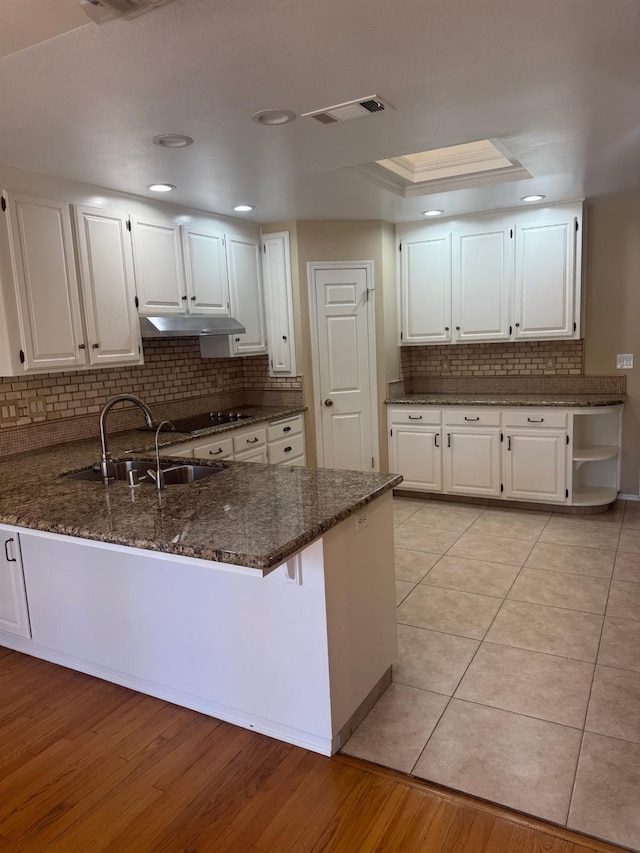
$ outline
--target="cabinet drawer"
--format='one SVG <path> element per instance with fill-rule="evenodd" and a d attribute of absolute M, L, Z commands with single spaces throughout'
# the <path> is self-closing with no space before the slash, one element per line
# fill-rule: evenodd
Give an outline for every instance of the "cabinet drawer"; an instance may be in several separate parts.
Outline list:
<path fill-rule="evenodd" d="M 267 440 L 270 443 L 279 439 L 298 434 L 302 432 L 302 417 L 298 416 L 296 417 L 271 423 L 267 425 Z"/>
<path fill-rule="evenodd" d="M 441 423 L 441 410 L 437 408 L 425 407 L 427 408 L 421 408 L 413 406 L 405 406 L 401 408 L 392 408 L 389 414 L 391 424 L 411 424 L 415 425 L 428 424 L 435 424 L 437 425 Z"/>
<path fill-rule="evenodd" d="M 233 436 L 233 446 L 234 454 L 241 453 L 266 444 L 266 430 L 264 426 L 257 429 L 243 432 L 239 435 Z"/>
<path fill-rule="evenodd" d="M 462 408 L 458 409 L 445 410 L 444 415 L 444 421 L 445 425 L 484 426 L 500 426 L 500 410 L 496 408 L 487 407 L 483 408 L 466 409 Z"/>
<path fill-rule="evenodd" d="M 567 413 L 551 409 L 543 409 L 541 410 L 529 410 L 525 411 L 519 410 L 512 411 L 506 410 L 503 411 L 503 427 L 527 427 L 550 428 L 565 429 L 567 424 Z"/>
<path fill-rule="evenodd" d="M 230 457 L 233 453 L 233 437 L 229 437 L 215 441 L 209 441 L 205 443 L 199 444 L 193 448 L 193 456 L 196 458 L 208 458 L 221 459 Z"/>
<path fill-rule="evenodd" d="M 270 464 L 288 463 L 289 459 L 294 459 L 297 457 L 302 457 L 304 450 L 303 436 L 300 434 L 290 438 L 288 437 L 269 444 L 268 453 Z"/>

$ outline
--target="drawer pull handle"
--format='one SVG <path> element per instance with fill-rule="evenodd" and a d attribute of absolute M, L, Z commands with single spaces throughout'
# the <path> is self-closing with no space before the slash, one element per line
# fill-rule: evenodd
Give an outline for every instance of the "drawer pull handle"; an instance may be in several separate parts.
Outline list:
<path fill-rule="evenodd" d="M 210 450 L 209 453 L 211 455 L 218 455 L 223 453 L 223 449 L 221 448 L 217 449 L 219 450 L 214 451 Z"/>
<path fill-rule="evenodd" d="M 408 418 L 414 420 L 420 420 L 422 419 L 422 415 L 417 416 L 413 415 L 409 415 Z"/>
<path fill-rule="evenodd" d="M 291 426 L 287 426 L 282 429 L 283 433 L 287 433 L 287 432 L 291 431 L 292 427 Z"/>
<path fill-rule="evenodd" d="M 540 423 L 544 422 L 544 418 L 535 419 L 535 418 L 528 417 L 527 420 L 528 422 L 533 423 Z"/>
<path fill-rule="evenodd" d="M 292 447 L 290 446 L 288 446 L 284 448 L 284 453 L 287 453 L 292 451 Z"/>
<path fill-rule="evenodd" d="M 507 449 L 509 452 L 511 449 L 511 436 L 508 436 Z"/>
<path fill-rule="evenodd" d="M 4 541 L 4 545 L 6 557 L 7 562 L 17 562 L 17 558 L 10 556 L 9 548 L 9 544 L 14 542 L 14 538 L 10 538 Z"/>
<path fill-rule="evenodd" d="M 256 443 L 260 440 L 258 439 L 260 438 L 256 437 L 252 439 L 246 439 L 246 442 L 251 444 Z"/>
<path fill-rule="evenodd" d="M 479 416 L 473 417 L 469 417 L 465 416 L 464 419 L 465 421 L 470 422 L 477 422 L 481 419 L 480 418 Z"/>
<path fill-rule="evenodd" d="M 437 432 L 435 435 L 434 433 L 434 444 L 436 448 L 439 448 L 438 437 L 439 437 Z"/>
<path fill-rule="evenodd" d="M 451 447 L 451 435 L 449 432 L 447 435 L 447 447 Z"/>

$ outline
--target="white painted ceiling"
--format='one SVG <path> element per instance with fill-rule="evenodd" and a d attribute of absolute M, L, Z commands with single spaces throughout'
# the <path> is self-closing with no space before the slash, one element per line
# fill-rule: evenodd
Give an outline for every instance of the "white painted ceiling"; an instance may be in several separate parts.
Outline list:
<path fill-rule="evenodd" d="M 85 25 L 74 0 L 0 0 L 0 162 L 143 195 L 150 182 L 165 181 L 178 185 L 170 201 L 225 213 L 241 201 L 257 205 L 250 218 L 263 223 L 288 218 L 381 218 L 393 221 L 417 219 L 423 209 L 438 207 L 451 214 L 513 206 L 524 193 L 544 193 L 550 202 L 640 187 L 640 2 L 634 0 L 180 0 L 130 21 Z M 534 176 L 527 180 L 402 200 L 348 167 L 407 153 L 494 137 Z M 250 115 L 261 108 L 286 108 L 301 113 L 376 93 L 395 106 L 394 111 L 324 127 L 307 118 L 273 128 L 256 125 Z M 165 151 L 150 142 L 159 133 L 185 133 L 196 139 L 191 148 Z"/>

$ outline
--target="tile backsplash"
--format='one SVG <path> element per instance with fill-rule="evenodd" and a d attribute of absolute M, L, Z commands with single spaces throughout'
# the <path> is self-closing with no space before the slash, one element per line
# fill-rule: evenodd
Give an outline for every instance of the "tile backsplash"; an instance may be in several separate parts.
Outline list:
<path fill-rule="evenodd" d="M 137 366 L 0 378 L 0 407 L 16 406 L 16 421 L 0 423 L 0 456 L 72 440 L 96 435 L 97 416 L 108 398 L 120 393 L 133 393 L 145 400 L 158 414 L 168 418 L 209 409 L 224 409 L 236 406 L 265 404 L 298 406 L 302 404 L 302 377 L 274 378 L 268 375 L 268 357 L 264 355 L 232 359 L 202 359 L 198 339 L 151 341 L 145 342 L 145 364 Z M 141 420 L 139 409 L 128 407 L 114 410 L 112 416 L 112 430 L 128 428 Z M 45 410 L 31 415 L 30 405 L 34 401 Z"/>

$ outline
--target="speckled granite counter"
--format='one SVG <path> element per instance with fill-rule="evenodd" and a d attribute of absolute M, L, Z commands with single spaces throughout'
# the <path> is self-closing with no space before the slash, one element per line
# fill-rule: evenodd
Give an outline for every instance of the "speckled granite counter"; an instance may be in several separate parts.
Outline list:
<path fill-rule="evenodd" d="M 551 406 L 571 408 L 611 406 L 625 403 L 625 395 L 613 394 L 479 394 L 430 393 L 420 394 L 414 393 L 397 398 L 384 400 L 387 405 L 421 405 L 456 406 L 496 406 L 547 407 Z"/>
<path fill-rule="evenodd" d="M 0 522 L 10 525 L 266 570 L 274 567 L 357 510 L 400 483 L 400 476 L 234 462 L 209 463 L 221 471 L 209 478 L 191 484 L 170 486 L 159 494 L 152 486 L 142 485 L 132 489 L 120 481 L 105 488 L 101 483 L 61 479 L 59 475 L 93 464 L 99 457 L 99 441 L 87 440 L 16 456 L 0 463 Z M 126 451 L 136 451 L 136 457 L 152 459 L 148 452 L 152 440 L 148 432 L 131 431 L 110 436 L 110 448 L 114 459 L 122 458 Z M 257 420 L 272 420 L 301 410 L 277 410 L 253 407 Z M 166 443 L 174 444 L 193 439 L 186 434 L 170 433 L 162 436 Z M 243 420 L 242 427 L 253 421 Z"/>

